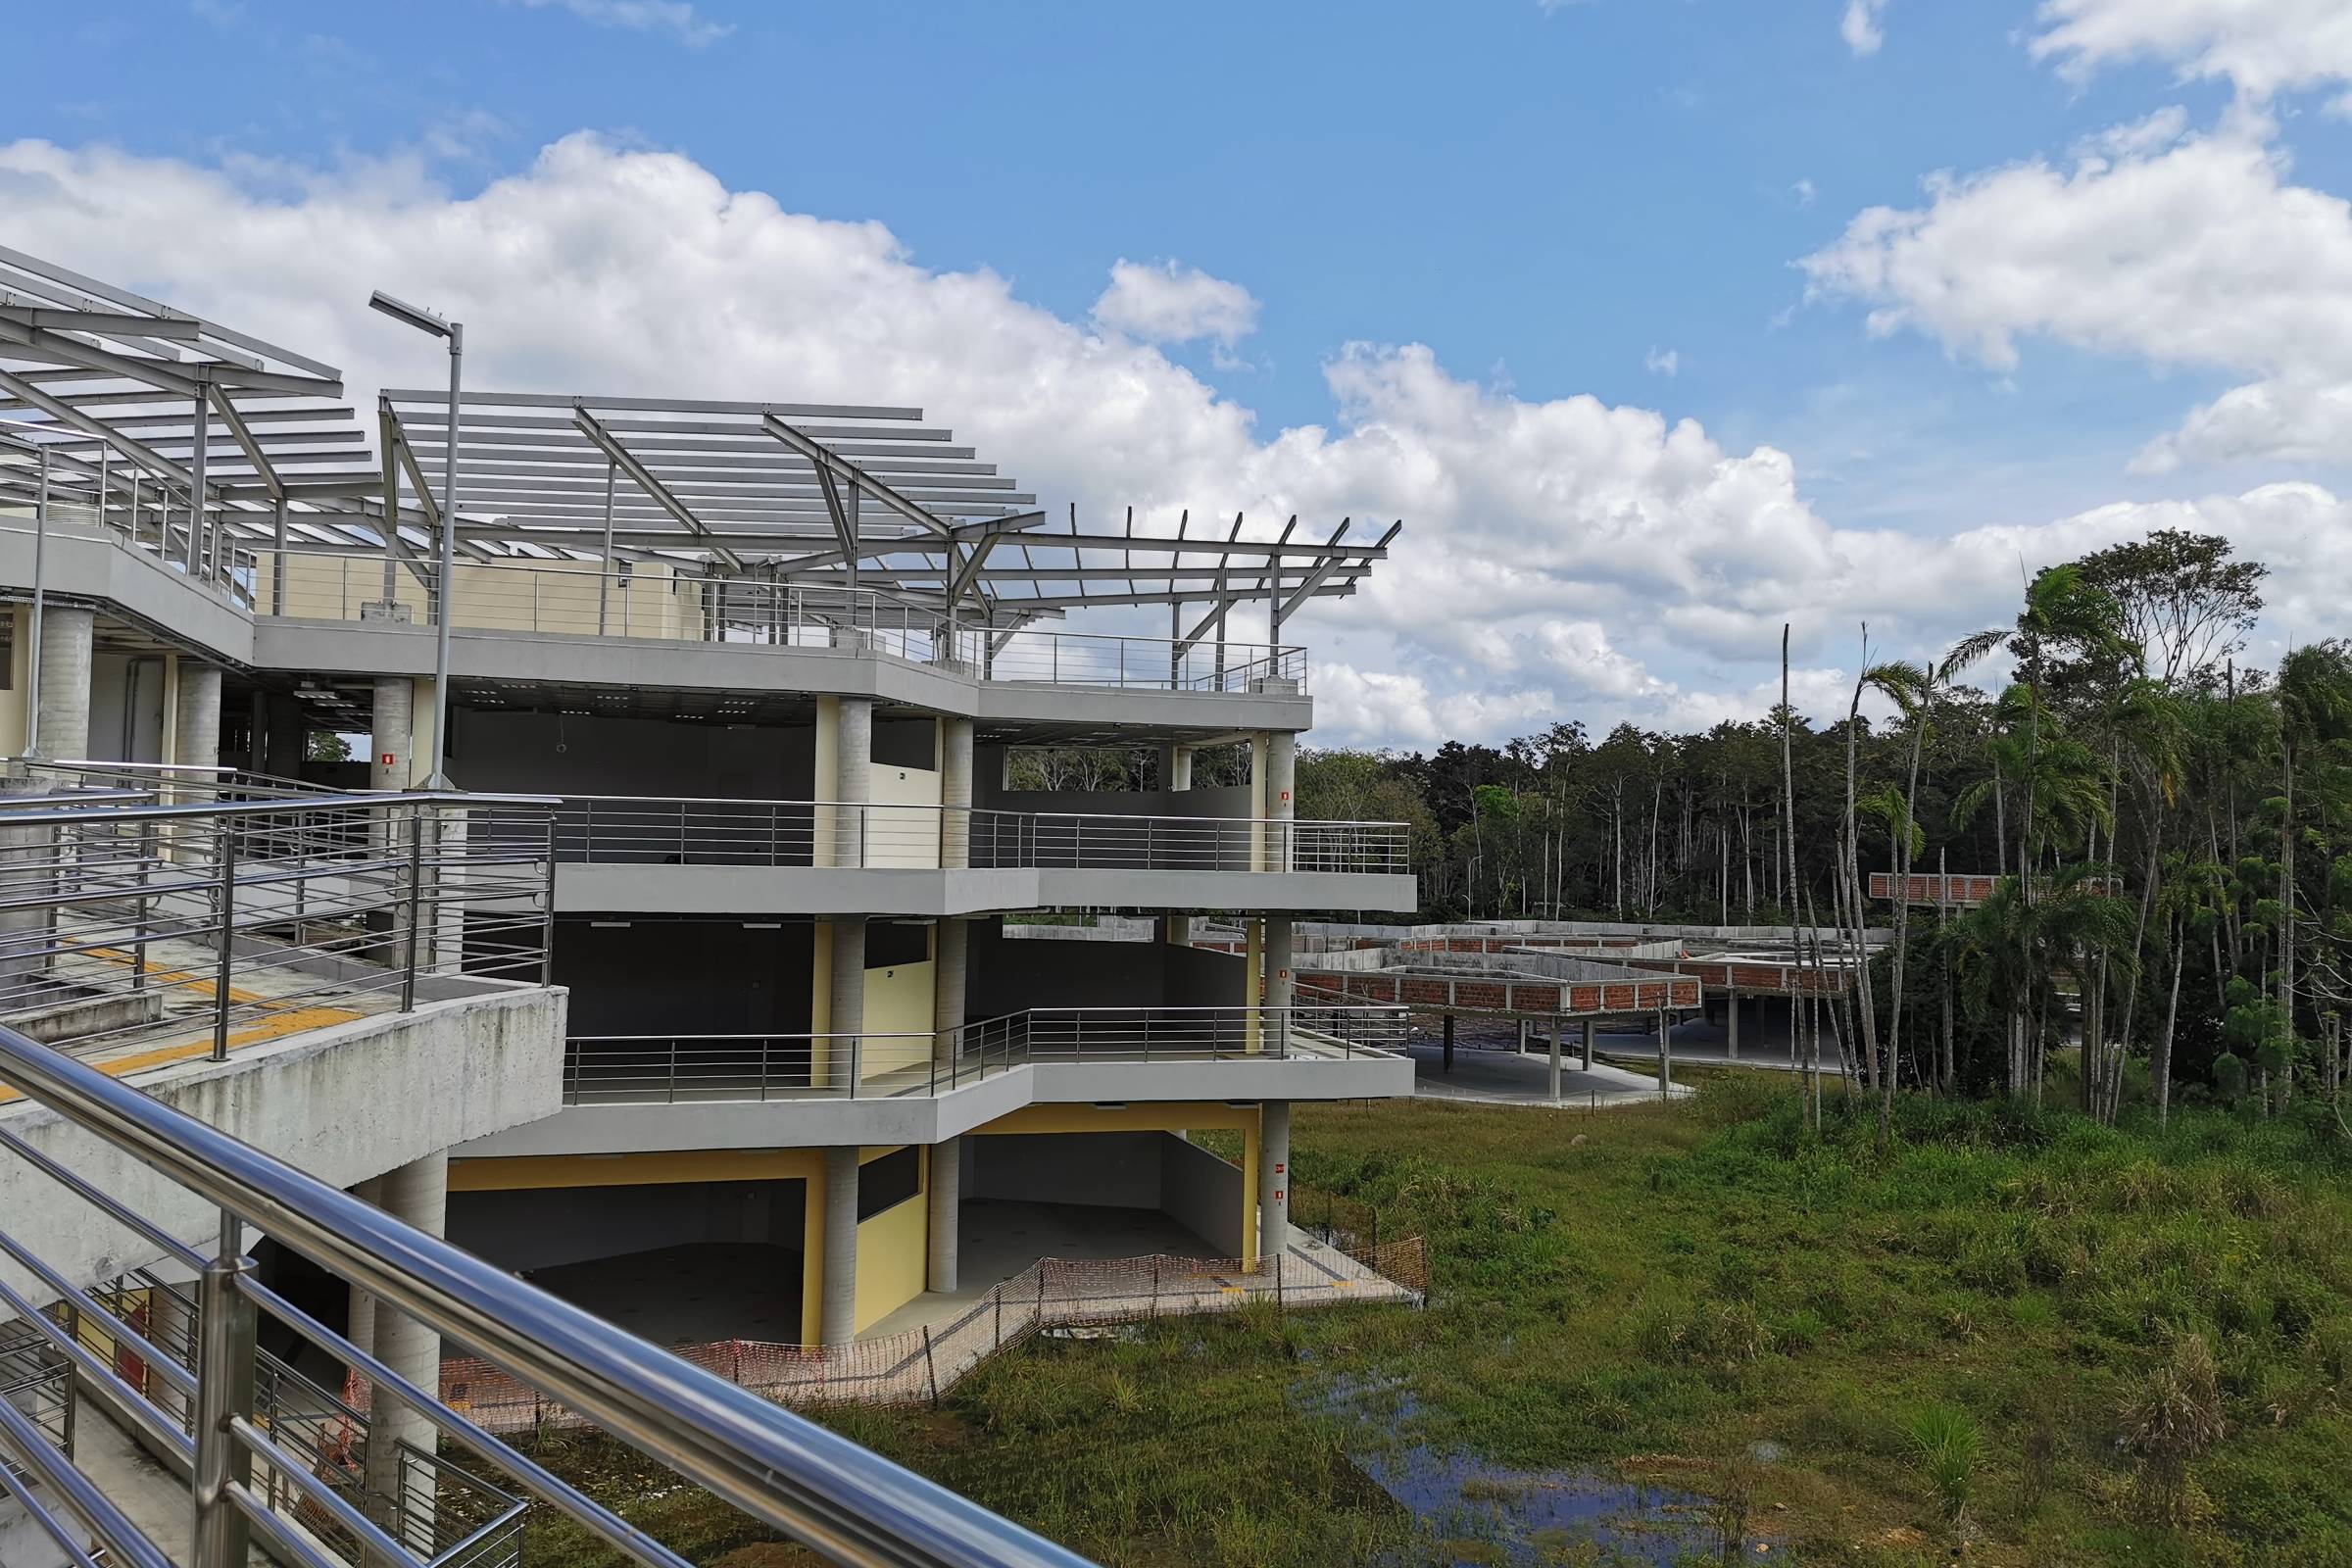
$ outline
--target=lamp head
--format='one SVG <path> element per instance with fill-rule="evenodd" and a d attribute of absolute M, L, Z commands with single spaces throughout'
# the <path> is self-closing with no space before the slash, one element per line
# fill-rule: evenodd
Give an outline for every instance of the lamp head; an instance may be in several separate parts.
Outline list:
<path fill-rule="evenodd" d="M 372 292 L 369 307 L 420 330 L 445 338 L 452 335 L 452 324 L 443 318 L 379 291 Z"/>

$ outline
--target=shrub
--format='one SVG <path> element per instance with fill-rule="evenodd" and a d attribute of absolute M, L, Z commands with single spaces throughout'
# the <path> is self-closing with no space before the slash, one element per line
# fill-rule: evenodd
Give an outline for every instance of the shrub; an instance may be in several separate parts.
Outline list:
<path fill-rule="evenodd" d="M 1921 1407 L 1912 1417 L 1908 1429 L 1912 1446 L 1946 1519 L 1957 1520 L 1967 1508 L 1982 1446 L 1982 1432 L 1973 1417 L 1956 1405 L 1939 1402 Z"/>
<path fill-rule="evenodd" d="M 2122 1402 L 2123 1446 L 2137 1461 L 2133 1494 L 2143 1515 L 2152 1523 L 2177 1528 L 2194 1523 L 2189 1465 L 2224 1436 L 2225 1424 L 2219 1373 L 2210 1347 L 2201 1335 L 2189 1335 L 2178 1340 L 2168 1360 L 2153 1370 Z"/>

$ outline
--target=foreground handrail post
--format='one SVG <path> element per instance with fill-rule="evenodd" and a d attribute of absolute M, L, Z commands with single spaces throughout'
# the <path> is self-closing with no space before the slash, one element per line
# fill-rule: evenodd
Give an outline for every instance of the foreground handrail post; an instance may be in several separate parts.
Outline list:
<path fill-rule="evenodd" d="M 134 938 L 132 942 L 132 991 L 145 991 L 148 981 L 148 939 L 151 903 L 147 890 L 158 851 L 158 831 L 156 823 L 149 819 L 140 829 L 137 881 L 140 892 L 134 900 Z"/>
<path fill-rule="evenodd" d="M 412 806 L 410 816 L 410 848 L 407 876 L 406 936 L 400 1011 L 414 1011 L 420 941 L 420 924 L 423 807 Z"/>
<path fill-rule="evenodd" d="M 255 1267 L 248 1257 L 224 1253 L 204 1265 L 199 1285 L 196 1413 L 190 1493 L 194 1510 L 193 1568 L 246 1568 L 250 1552 L 250 1525 L 228 1494 L 250 1482 L 252 1453 L 230 1430 L 231 1419 L 253 1419 L 257 1315 L 251 1300 L 239 1288 L 237 1279 Z"/>
<path fill-rule="evenodd" d="M 541 943 L 540 982 L 542 986 L 551 986 L 553 982 L 553 929 L 556 905 L 557 876 L 555 816 L 551 810 L 547 819 L 546 837 L 544 841 L 545 870 L 540 937 Z"/>
<path fill-rule="evenodd" d="M 211 1060 L 218 1062 L 227 1060 L 228 1014 L 230 1003 L 230 977 L 233 955 L 235 876 L 235 824 L 224 819 L 220 823 L 217 850 L 219 868 L 216 895 L 219 907 L 218 937 L 219 951 L 216 972 Z"/>

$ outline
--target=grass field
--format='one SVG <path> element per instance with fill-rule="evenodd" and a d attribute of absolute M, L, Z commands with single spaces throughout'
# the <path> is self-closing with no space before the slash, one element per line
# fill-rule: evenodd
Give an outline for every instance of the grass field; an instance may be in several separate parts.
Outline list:
<path fill-rule="evenodd" d="M 1696 1102 L 1580 1116 L 1415 1102 L 1298 1110 L 1294 1217 L 1379 1218 L 1384 1236 L 1422 1232 L 1432 1244 L 1435 1304 L 1161 1322 L 1115 1341 L 1037 1345 L 982 1370 L 935 1413 L 854 1412 L 830 1419 L 864 1442 L 1110 1565 L 1503 1562 L 1502 1546 L 1458 1521 L 1415 1519 L 1368 1479 L 1362 1461 L 1410 1464 L 1415 1445 L 1523 1472 L 1635 1477 L 1715 1498 L 1716 1524 L 1749 1540 L 1749 1559 L 1847 1564 L 2235 1564 L 2305 1568 L 2352 1563 L 2352 1161 L 2330 1117 L 2255 1123 L 2207 1111 L 2177 1117 L 2171 1132 L 2102 1130 L 2064 1113 L 1904 1101 L 1893 1152 L 1878 1153 L 1868 1116 L 1808 1134 L 1787 1083 L 1758 1076 L 1711 1081 Z M 801 1561 L 694 1494 L 673 1493 L 630 1512 L 728 1568 Z M 1598 1562 L 1607 1556 L 1556 1534 L 1511 1561 Z"/>

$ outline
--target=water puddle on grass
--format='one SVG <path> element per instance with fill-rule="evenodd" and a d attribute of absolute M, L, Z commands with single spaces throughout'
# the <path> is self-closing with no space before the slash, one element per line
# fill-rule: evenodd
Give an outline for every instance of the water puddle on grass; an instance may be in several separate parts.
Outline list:
<path fill-rule="evenodd" d="M 1343 1384 L 1308 1401 L 1308 1409 L 1359 1422 L 1366 1441 L 1351 1447 L 1353 1461 L 1371 1482 L 1411 1514 L 1424 1531 L 1424 1542 L 1407 1560 L 1415 1564 L 1449 1562 L 1461 1568 L 1658 1568 L 1716 1559 L 1718 1538 L 1704 1497 L 1675 1490 L 1633 1484 L 1585 1470 L 1519 1471 L 1442 1451 L 1403 1439 L 1415 1403 L 1393 1386 Z"/>

